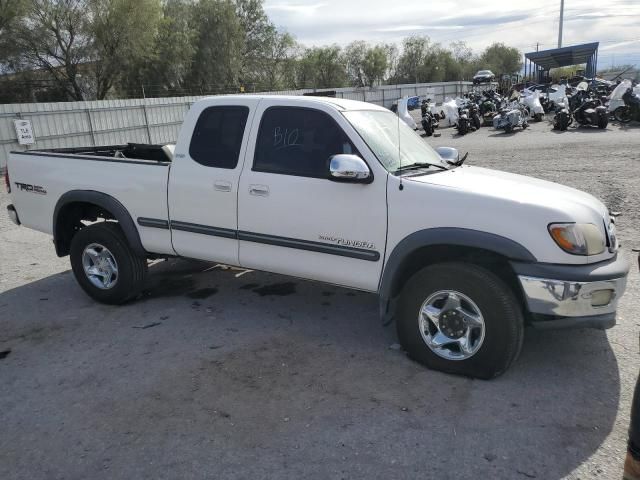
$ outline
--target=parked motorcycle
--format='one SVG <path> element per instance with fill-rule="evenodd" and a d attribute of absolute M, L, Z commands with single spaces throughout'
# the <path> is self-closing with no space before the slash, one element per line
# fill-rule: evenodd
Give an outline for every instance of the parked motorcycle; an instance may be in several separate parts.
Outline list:
<path fill-rule="evenodd" d="M 575 120 L 582 125 L 594 125 L 601 129 L 605 129 L 608 123 L 608 119 L 607 108 L 603 105 L 599 98 L 594 97 L 593 93 L 588 91 L 588 83 L 582 82 L 578 85 L 576 93 L 569 99 L 569 105 L 571 109 L 571 113 Z"/>
<path fill-rule="evenodd" d="M 479 112 L 481 116 L 483 121 L 483 125 L 487 126 L 493 124 L 493 118 L 497 115 L 502 103 L 502 98 L 493 90 L 489 90 L 487 91 L 483 91 L 482 95 L 483 97 L 480 103 L 479 108 Z"/>
<path fill-rule="evenodd" d="M 468 113 L 471 123 L 475 130 L 480 129 L 482 123 L 480 117 L 478 104 L 474 101 L 470 100 L 467 104 Z"/>
<path fill-rule="evenodd" d="M 459 135 L 464 135 L 475 129 L 472 124 L 468 109 L 461 106 L 458 110 L 458 116 L 457 121 L 455 125 Z"/>
<path fill-rule="evenodd" d="M 513 133 L 514 128 L 518 128 L 526 129 L 528 126 L 527 118 L 522 109 L 512 104 L 511 106 L 500 111 L 500 113 L 493 118 L 493 127 L 497 130 L 503 130 L 507 133 Z"/>
<path fill-rule="evenodd" d="M 530 116 L 537 122 L 543 121 L 545 111 L 540 101 L 540 95 L 539 91 L 532 91 L 525 89 L 521 98 L 521 102 L 529 109 Z"/>
<path fill-rule="evenodd" d="M 553 129 L 555 130 L 566 131 L 571 124 L 573 120 L 571 113 L 568 106 L 569 103 L 567 97 L 562 101 L 556 101 L 556 112 L 553 121 Z"/>
<path fill-rule="evenodd" d="M 439 121 L 436 114 L 432 113 L 430 98 L 426 100 L 421 103 L 421 110 L 422 118 L 421 123 L 424 130 L 427 136 L 433 135 L 434 129 L 438 127 Z"/>
<path fill-rule="evenodd" d="M 640 121 L 640 95 L 635 93 L 633 88 L 629 87 L 622 96 L 622 100 L 624 101 L 624 106 L 617 107 L 614 111 L 614 118 L 621 123 L 628 123 L 632 120 Z"/>

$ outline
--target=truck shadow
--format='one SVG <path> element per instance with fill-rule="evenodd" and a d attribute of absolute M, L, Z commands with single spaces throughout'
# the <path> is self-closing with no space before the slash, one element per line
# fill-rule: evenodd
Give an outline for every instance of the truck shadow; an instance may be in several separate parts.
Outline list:
<path fill-rule="evenodd" d="M 263 273 L 225 269 L 203 262 L 173 260 L 152 266 L 149 285 L 140 299 L 119 308 L 96 304 L 82 293 L 68 271 L 0 293 L 0 350 L 12 350 L 0 363 L 4 386 L 0 396 L 1 444 L 13 444 L 4 465 L 31 465 L 71 474 L 86 464 L 102 465 L 100 445 L 109 445 L 110 471 L 124 471 L 143 452 L 146 462 L 167 465 L 166 475 L 176 478 L 186 475 L 180 457 L 186 450 L 202 468 L 234 468 L 234 477 L 247 478 L 255 471 L 275 478 L 284 472 L 278 462 L 263 464 L 259 458 L 287 454 L 287 476 L 313 478 L 338 469 L 345 476 L 404 478 L 426 470 L 438 478 L 563 478 L 593 455 L 614 427 L 620 395 L 619 365 L 603 331 L 544 332 L 528 330 L 520 360 L 503 377 L 487 382 L 439 374 L 412 362 L 397 348 L 394 328 L 383 328 L 378 320 L 376 295 Z M 180 430 L 179 448 L 165 448 L 175 428 Z M 64 420 L 65 427 L 42 417 L 44 411 Z M 262 452 L 257 456 L 242 454 L 248 449 Z"/>

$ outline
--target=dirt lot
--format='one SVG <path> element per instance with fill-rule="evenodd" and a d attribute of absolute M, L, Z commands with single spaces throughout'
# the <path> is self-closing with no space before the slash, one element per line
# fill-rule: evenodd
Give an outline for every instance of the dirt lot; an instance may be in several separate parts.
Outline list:
<path fill-rule="evenodd" d="M 12 350 L 0 363 L 0 477 L 4 479 L 317 478 L 557 479 L 620 479 L 632 391 L 639 365 L 638 351 L 640 279 L 635 265 L 619 309 L 618 326 L 608 331 L 527 331 L 522 356 L 506 375 L 489 383 L 434 373 L 410 361 L 396 348 L 395 328 L 379 325 L 376 296 L 262 273 L 242 274 L 193 261 L 172 261 L 154 265 L 145 297 L 121 308 L 98 305 L 82 294 L 69 271 L 68 258 L 57 259 L 48 236 L 11 225 L 3 212 L 8 199 L 3 192 L 0 201 L 0 351 Z M 630 257 L 632 246 L 640 246 L 640 128 L 574 129 L 558 135 L 546 122 L 508 136 L 487 128 L 458 139 L 453 129 L 443 129 L 441 137 L 427 140 L 434 145 L 449 145 L 471 153 L 467 163 L 526 174 L 571 185 L 601 197 L 612 209 L 625 212 L 618 222 L 623 254 Z"/>

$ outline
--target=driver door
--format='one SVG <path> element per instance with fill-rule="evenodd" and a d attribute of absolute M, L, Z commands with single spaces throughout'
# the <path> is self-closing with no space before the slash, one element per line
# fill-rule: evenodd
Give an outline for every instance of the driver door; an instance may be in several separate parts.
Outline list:
<path fill-rule="evenodd" d="M 294 99 L 289 106 L 282 106 L 282 99 L 263 99 L 255 115 L 262 120 L 254 123 L 244 168 L 240 178 L 238 211 L 239 241 L 239 258 L 242 266 L 373 291 L 377 290 L 384 254 L 387 224 L 386 203 L 386 175 L 376 175 L 371 184 L 340 183 L 329 179 L 329 157 L 342 153 L 371 155 L 366 146 L 341 114 L 333 106 L 321 104 L 316 108 L 297 106 Z M 375 159 L 362 157 L 370 166 Z"/>

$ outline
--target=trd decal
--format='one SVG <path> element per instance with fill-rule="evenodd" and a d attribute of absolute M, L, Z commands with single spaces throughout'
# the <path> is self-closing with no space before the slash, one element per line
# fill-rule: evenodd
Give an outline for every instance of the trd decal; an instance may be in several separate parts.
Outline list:
<path fill-rule="evenodd" d="M 336 237 L 331 235 L 320 234 L 318 238 L 321 240 L 331 242 L 341 246 L 368 249 L 375 250 L 375 245 L 371 242 L 345 239 L 340 237 Z"/>
<path fill-rule="evenodd" d="M 25 191 L 38 194 L 45 195 L 47 194 L 46 190 L 41 186 L 29 184 L 18 182 L 14 182 L 17 188 L 22 191 Z"/>

